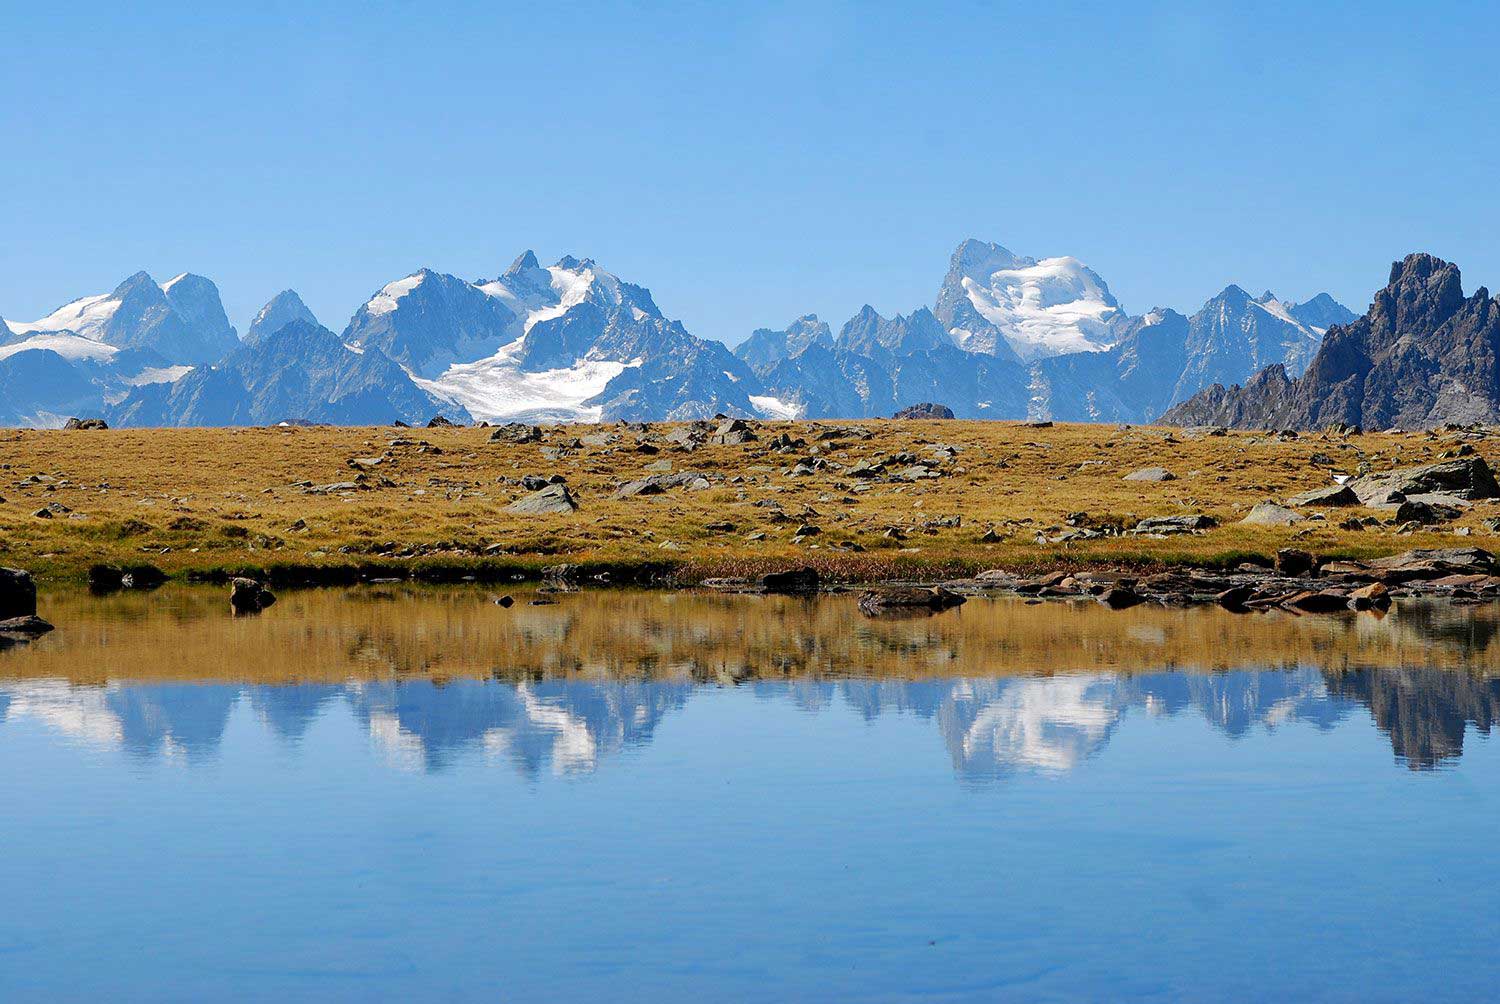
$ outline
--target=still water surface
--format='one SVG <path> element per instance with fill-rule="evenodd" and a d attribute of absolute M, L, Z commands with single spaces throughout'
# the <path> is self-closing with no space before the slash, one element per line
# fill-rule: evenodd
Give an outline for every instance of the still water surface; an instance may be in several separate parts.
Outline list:
<path fill-rule="evenodd" d="M 1500 746 L 1489 734 L 1500 708 L 1500 613 L 1492 608 L 1405 606 L 1389 616 L 1293 617 L 983 601 L 922 621 L 864 621 L 850 601 L 595 592 L 501 610 L 483 589 L 293 593 L 260 618 L 230 619 L 220 590 L 169 589 L 151 596 L 47 597 L 43 611 L 60 629 L 40 643 L 0 654 L 0 1000 L 405 999 L 568 1000 L 1477 1000 L 1500 994 Z"/>

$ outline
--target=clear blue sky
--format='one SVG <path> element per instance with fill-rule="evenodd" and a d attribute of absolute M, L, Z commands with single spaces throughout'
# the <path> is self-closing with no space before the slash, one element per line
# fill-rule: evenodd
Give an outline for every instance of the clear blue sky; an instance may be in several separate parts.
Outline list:
<path fill-rule="evenodd" d="M 217 280 L 236 326 L 279 289 L 293 286 L 335 331 L 375 288 L 424 264 L 471 278 L 496 274 L 527 246 L 546 261 L 573 252 L 652 289 L 663 310 L 699 334 L 735 342 L 751 329 L 814 310 L 837 326 L 866 301 L 887 314 L 931 302 L 954 244 L 971 234 L 1031 255 L 1074 254 L 1097 269 L 1133 313 L 1161 304 L 1191 310 L 1230 281 L 1300 299 L 1324 289 L 1361 311 L 1394 258 L 1421 248 L 1458 262 L 1468 286 L 1499 286 L 1500 33 L 1493 5 L 1436 2 L 1332 5 L 1042 4 L 720 4 L 299 4 L 90 4 L 53 14 L 42 3 L 10 6 L 0 43 L 0 315 L 26 320 L 145 268 L 161 279 L 189 269 Z"/>

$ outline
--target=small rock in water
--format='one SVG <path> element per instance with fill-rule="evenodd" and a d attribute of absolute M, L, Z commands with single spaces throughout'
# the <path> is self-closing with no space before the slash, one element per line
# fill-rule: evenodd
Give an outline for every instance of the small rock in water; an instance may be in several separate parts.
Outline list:
<path fill-rule="evenodd" d="M 276 599 L 273 593 L 256 580 L 245 577 L 237 577 L 232 580 L 230 600 L 232 609 L 236 614 L 257 613 L 275 603 Z"/>

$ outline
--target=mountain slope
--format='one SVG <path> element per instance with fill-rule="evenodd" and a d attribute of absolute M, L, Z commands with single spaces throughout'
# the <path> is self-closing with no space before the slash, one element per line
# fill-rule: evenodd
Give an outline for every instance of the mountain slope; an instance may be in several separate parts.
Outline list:
<path fill-rule="evenodd" d="M 835 344 L 830 328 L 813 313 L 799 318 L 782 330 L 763 328 L 755 330 L 749 337 L 734 348 L 734 354 L 758 373 L 774 366 L 781 361 L 796 356 L 814 343 L 830 349 Z"/>
<path fill-rule="evenodd" d="M 1368 313 L 1347 324 L 1331 328 L 1302 377 L 1294 377 L 1282 366 L 1270 366 L 1241 386 L 1215 385 L 1166 413 L 1161 421 L 1171 424 L 1222 424 L 1246 427 L 1309 429 L 1340 422 L 1375 428 L 1421 428 L 1449 422 L 1494 422 L 1500 418 L 1500 303 L 1483 288 L 1465 298 L 1458 267 L 1428 254 L 1415 254 L 1393 264 L 1387 286 L 1376 293 Z"/>
<path fill-rule="evenodd" d="M 397 419 L 410 423 L 423 422 L 440 412 L 456 419 L 467 419 L 467 413 L 438 401 L 416 385 L 403 369 L 377 349 L 352 350 L 330 331 L 305 321 L 295 321 L 238 349 L 215 366 L 200 366 L 173 382 L 136 388 L 107 414 L 113 424 L 143 426 L 183 426 L 264 425 L 291 418 L 335 424 L 388 424 Z"/>

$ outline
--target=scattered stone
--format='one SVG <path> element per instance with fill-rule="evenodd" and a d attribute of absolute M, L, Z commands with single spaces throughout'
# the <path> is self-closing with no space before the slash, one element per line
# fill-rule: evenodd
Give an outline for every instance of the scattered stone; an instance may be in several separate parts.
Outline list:
<path fill-rule="evenodd" d="M 510 504 L 507 508 L 507 512 L 538 515 L 553 514 L 567 514 L 575 511 L 580 507 L 564 483 L 553 483 Z"/>
<path fill-rule="evenodd" d="M 1124 476 L 1123 480 L 1141 482 L 1163 482 L 1176 480 L 1176 476 L 1166 469 L 1159 467 L 1150 467 L 1138 470 Z"/>
<path fill-rule="evenodd" d="M 543 430 L 536 426 L 523 423 L 509 423 L 502 426 L 496 427 L 489 436 L 490 442 L 503 442 L 515 444 L 524 444 L 538 442 L 543 439 Z"/>
<path fill-rule="evenodd" d="M 457 423 L 454 422 L 441 415 L 436 415 L 426 423 L 428 428 L 452 428 L 457 427 Z"/>
<path fill-rule="evenodd" d="M 1303 521 L 1305 517 L 1286 507 L 1268 501 L 1256 504 L 1247 516 L 1240 520 L 1241 524 L 1268 526 L 1290 526 Z"/>
<path fill-rule="evenodd" d="M 1317 506 L 1340 507 L 1360 504 L 1360 499 L 1347 484 L 1339 484 L 1311 490 L 1291 496 L 1287 501 L 1294 506 Z"/>

